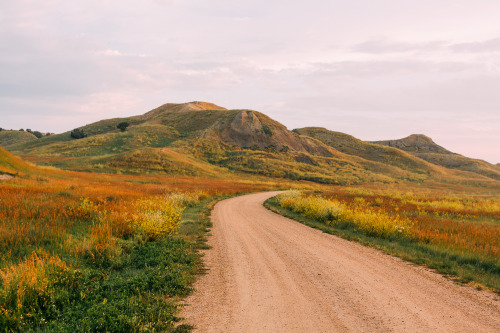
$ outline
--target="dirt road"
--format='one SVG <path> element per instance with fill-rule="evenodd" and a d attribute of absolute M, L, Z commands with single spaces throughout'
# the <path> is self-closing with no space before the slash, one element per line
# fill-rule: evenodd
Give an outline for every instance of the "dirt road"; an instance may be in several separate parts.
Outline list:
<path fill-rule="evenodd" d="M 201 332 L 451 332 L 500 332 L 500 297 L 490 293 L 456 285 L 437 274 L 374 250 L 321 232 L 275 214 L 265 209 L 261 204 L 276 193 L 268 192 L 248 195 L 225 200 L 216 205 L 212 218 L 214 225 L 209 243 L 213 248 L 206 252 L 205 260 L 209 272 L 197 281 L 195 294 L 188 299 L 183 315 Z"/>

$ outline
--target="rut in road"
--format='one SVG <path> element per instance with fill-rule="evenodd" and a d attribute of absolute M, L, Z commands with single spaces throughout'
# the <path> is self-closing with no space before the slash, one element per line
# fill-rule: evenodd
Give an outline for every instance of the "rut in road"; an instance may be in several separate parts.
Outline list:
<path fill-rule="evenodd" d="M 186 300 L 183 316 L 200 332 L 430 332 L 500 332 L 500 302 L 494 294 L 458 285 L 427 269 L 413 265 L 370 248 L 330 235 L 270 212 L 261 205 L 264 201 L 280 192 L 266 192 L 238 197 L 222 201 L 216 205 L 212 215 L 213 227 L 209 243 L 212 247 L 204 257 L 208 273 L 200 277 L 195 286 L 196 292 Z"/>

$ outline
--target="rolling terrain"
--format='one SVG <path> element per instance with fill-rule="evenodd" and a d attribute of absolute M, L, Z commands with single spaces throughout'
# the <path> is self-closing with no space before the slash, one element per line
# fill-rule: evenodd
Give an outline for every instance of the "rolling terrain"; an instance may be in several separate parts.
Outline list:
<path fill-rule="evenodd" d="M 166 104 L 139 116 L 103 120 L 79 128 L 86 136 L 79 139 L 72 138 L 71 131 L 38 139 L 23 140 L 0 139 L 0 145 L 32 162 L 70 170 L 121 173 L 153 173 L 173 175 L 204 176 L 217 176 L 227 172 L 235 174 L 256 174 L 270 177 L 312 181 L 318 183 L 347 185 L 371 182 L 392 183 L 407 181 L 418 183 L 432 181 L 486 183 L 500 179 L 500 168 L 486 162 L 467 158 L 450 152 L 434 144 L 426 146 L 440 149 L 410 150 L 414 141 L 423 147 L 419 136 L 411 142 L 402 144 L 382 144 L 366 142 L 345 134 L 320 128 L 306 128 L 289 131 L 285 126 L 263 114 L 252 110 L 229 110 L 210 103 L 199 102 L 180 104 Z M 123 132 L 116 126 L 125 121 L 130 125 Z"/>

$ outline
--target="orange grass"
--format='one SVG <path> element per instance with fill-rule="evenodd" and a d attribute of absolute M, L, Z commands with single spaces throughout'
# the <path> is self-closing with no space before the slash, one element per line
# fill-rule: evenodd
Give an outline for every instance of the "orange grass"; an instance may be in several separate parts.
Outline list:
<path fill-rule="evenodd" d="M 20 262 L 23 256 L 43 248 L 63 256 L 78 252 L 77 246 L 72 245 L 73 249 L 66 249 L 67 245 L 75 243 L 75 239 L 80 239 L 82 243 L 92 244 L 97 252 L 114 244 L 114 238 L 126 238 L 132 235 L 134 227 L 132 221 L 140 200 L 161 196 L 170 193 L 192 193 L 200 198 L 234 193 L 276 188 L 280 185 L 273 182 L 240 180 L 229 177 L 225 179 L 192 177 L 140 176 L 85 173 L 32 167 L 32 171 L 6 182 L 0 182 L 0 260 L 0 268 Z M 88 207 L 83 207 L 81 202 L 86 202 Z"/>
<path fill-rule="evenodd" d="M 46 306 L 44 300 L 50 292 L 50 288 L 54 283 L 58 283 L 57 277 L 70 271 L 65 262 L 60 259 L 57 255 L 49 255 L 45 253 L 38 255 L 34 252 L 17 264 L 0 270 L 0 276 L 1 284 L 0 293 L 1 299 L 5 299 L 5 304 L 0 304 L 0 309 L 5 317 L 15 316 L 16 312 L 20 312 L 23 308 L 32 306 L 34 302 L 41 302 L 41 306 Z"/>
<path fill-rule="evenodd" d="M 370 191 L 361 189 L 338 189 L 340 190 L 323 192 L 325 196 L 342 202 L 349 205 L 357 205 L 361 204 L 373 210 L 377 210 L 394 215 L 403 215 L 409 218 L 413 224 L 411 231 L 414 238 L 420 241 L 436 244 L 462 252 L 477 254 L 498 260 L 500 253 L 500 198 L 492 197 L 478 197 L 435 195 L 426 195 L 411 193 L 404 193 L 387 191 L 383 192 Z"/>
<path fill-rule="evenodd" d="M 14 327 L 27 328 L 34 323 L 43 326 L 44 315 L 30 319 L 33 312 L 47 314 L 54 291 L 53 284 L 63 280 L 69 283 L 65 288 L 72 288 L 71 281 L 79 268 L 89 265 L 93 267 L 109 267 L 115 264 L 120 264 L 123 253 L 127 251 L 126 242 L 133 237 L 132 242 L 140 242 L 175 234 L 180 224 L 181 213 L 184 208 L 208 197 L 277 188 L 281 186 L 278 182 L 249 179 L 237 179 L 230 176 L 223 179 L 215 178 L 148 176 L 97 174 L 46 169 L 27 165 L 24 172 L 12 180 L 0 181 L 0 320 Z"/>

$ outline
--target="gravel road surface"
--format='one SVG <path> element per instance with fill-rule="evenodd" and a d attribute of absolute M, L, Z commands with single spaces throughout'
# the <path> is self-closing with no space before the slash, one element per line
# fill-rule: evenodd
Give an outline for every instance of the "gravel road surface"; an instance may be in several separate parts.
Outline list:
<path fill-rule="evenodd" d="M 204 259 L 208 270 L 195 284 L 196 292 L 187 299 L 183 314 L 198 332 L 476 332 L 500 332 L 500 296 L 468 287 L 459 286 L 428 269 L 408 263 L 370 248 L 329 235 L 268 211 L 261 205 L 265 200 L 279 192 L 267 192 L 237 197 L 222 201 L 216 205 L 212 215 L 213 227 L 209 243 L 213 248 L 206 252 Z"/>

